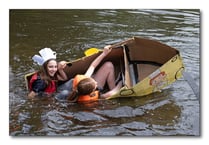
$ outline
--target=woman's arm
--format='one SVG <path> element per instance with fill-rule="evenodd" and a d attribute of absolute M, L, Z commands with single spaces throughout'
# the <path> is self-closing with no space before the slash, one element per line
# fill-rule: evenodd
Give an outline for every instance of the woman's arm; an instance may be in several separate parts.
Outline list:
<path fill-rule="evenodd" d="M 57 75 L 58 79 L 59 80 L 64 81 L 68 79 L 68 78 L 65 72 L 64 73 L 64 69 L 66 66 L 66 61 L 60 61 L 58 64 L 58 77 Z"/>
<path fill-rule="evenodd" d="M 103 51 L 91 64 L 85 74 L 85 76 L 91 77 L 91 76 L 93 73 L 95 69 L 100 63 L 104 58 L 106 55 L 107 57 L 107 53 L 108 55 L 111 50 L 111 45 L 106 45 L 108 46 L 105 46 Z"/>
<path fill-rule="evenodd" d="M 38 96 L 42 91 L 43 93 L 46 87 L 46 83 L 42 80 L 41 79 L 39 75 L 37 79 L 38 80 L 36 80 L 32 83 L 32 87 L 31 90 L 28 95 L 28 98 L 31 99 L 36 98 L 34 97 Z"/>

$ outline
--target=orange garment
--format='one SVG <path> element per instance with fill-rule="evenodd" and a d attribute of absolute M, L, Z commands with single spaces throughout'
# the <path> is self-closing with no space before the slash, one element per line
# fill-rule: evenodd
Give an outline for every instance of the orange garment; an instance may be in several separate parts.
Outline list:
<path fill-rule="evenodd" d="M 98 100 L 99 96 L 99 91 L 95 90 L 97 91 L 93 91 L 91 94 L 85 95 L 80 95 L 78 98 L 78 102 L 91 101 Z M 73 84 L 73 89 L 76 89 L 78 83 L 82 80 L 86 78 L 88 78 L 84 75 L 77 75 L 74 77 Z"/>

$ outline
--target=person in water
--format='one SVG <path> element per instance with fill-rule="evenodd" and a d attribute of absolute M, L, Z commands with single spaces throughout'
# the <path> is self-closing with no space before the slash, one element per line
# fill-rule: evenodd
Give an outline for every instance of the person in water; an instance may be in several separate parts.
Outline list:
<path fill-rule="evenodd" d="M 28 98 L 31 99 L 35 98 L 37 96 L 51 96 L 51 94 L 56 92 L 57 90 L 57 82 L 60 81 L 65 81 L 67 80 L 67 76 L 64 71 L 63 69 L 65 68 L 66 64 L 65 60 L 58 63 L 56 60 L 56 52 L 53 51 L 49 48 L 44 48 L 39 51 L 39 52 L 41 56 L 37 55 L 35 55 L 31 58 L 40 65 L 40 70 L 35 73 L 34 73 L 29 82 L 29 89 L 30 91 L 28 95 Z"/>
<path fill-rule="evenodd" d="M 112 95 L 118 91 L 122 86 L 122 81 L 115 81 L 115 73 L 113 64 L 109 61 L 105 62 L 95 73 L 95 69 L 100 63 L 111 51 L 111 45 L 107 45 L 109 46 L 105 46 L 103 51 L 91 64 L 87 70 L 85 74 L 79 74 L 75 76 L 75 77 L 59 87 L 58 90 L 60 91 L 55 97 L 56 99 L 61 100 L 68 100 L 72 102 L 81 101 L 97 100 L 100 95 L 100 98 L 106 98 Z M 100 93 L 102 92 L 105 85 L 106 83 L 110 91 L 108 91 L 104 93 Z"/>

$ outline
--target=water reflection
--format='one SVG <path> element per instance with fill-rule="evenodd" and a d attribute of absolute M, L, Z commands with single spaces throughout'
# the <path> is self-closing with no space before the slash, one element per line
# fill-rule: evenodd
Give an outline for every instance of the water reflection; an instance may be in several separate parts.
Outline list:
<path fill-rule="evenodd" d="M 28 101 L 19 107 L 15 112 L 10 114 L 10 129 L 11 135 L 38 135 L 36 136 L 45 135 L 74 135 L 78 136 L 83 135 L 87 136 L 92 135 L 99 136 L 108 135 L 106 136 L 115 135 L 139 135 L 143 136 L 150 135 L 158 135 L 155 130 L 159 129 L 169 133 L 171 130 L 175 131 L 175 124 L 177 124 L 181 114 L 181 110 L 179 106 L 169 97 L 169 90 L 166 90 L 162 93 L 156 94 L 148 96 L 141 98 L 136 98 L 112 100 L 75 104 L 71 103 L 63 102 L 61 103 L 54 100 L 46 100 Z"/>
<path fill-rule="evenodd" d="M 178 49 L 182 54 L 187 72 L 191 73 L 197 83 L 199 83 L 200 76 L 199 75 L 200 60 L 199 51 L 199 33 L 200 21 L 199 10 L 137 10 L 133 9 L 125 10 L 115 10 L 10 10 L 10 55 L 9 59 L 10 87 L 9 95 L 10 99 L 10 135 L 15 136 L 23 136 L 28 135 L 33 136 L 54 135 L 59 136 L 68 135 L 85 136 L 117 136 L 124 135 L 129 136 L 190 135 L 199 135 L 199 101 L 195 97 L 189 85 L 182 79 L 167 88 L 162 92 L 139 98 L 121 98 L 112 100 L 92 102 L 81 104 L 75 104 L 64 102 L 57 102 L 53 99 L 49 100 L 40 100 L 30 101 L 25 98 L 27 92 L 24 82 L 24 74 L 35 71 L 37 67 L 32 61 L 31 57 L 44 47 L 50 47 L 58 53 L 58 60 L 65 60 L 70 61 L 79 58 L 83 56 L 83 51 L 91 47 L 96 47 L 101 48 L 108 44 L 115 43 L 134 36 L 140 36 L 155 39 L 167 44 Z"/>

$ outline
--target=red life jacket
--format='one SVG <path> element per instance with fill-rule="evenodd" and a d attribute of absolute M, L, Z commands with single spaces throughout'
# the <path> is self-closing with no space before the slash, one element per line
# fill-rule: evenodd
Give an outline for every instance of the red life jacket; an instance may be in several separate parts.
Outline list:
<path fill-rule="evenodd" d="M 56 92 L 56 85 L 55 81 L 52 80 L 50 84 L 45 88 L 44 92 L 48 93 L 52 93 Z M 32 77 L 29 83 L 29 88 L 32 92 L 32 85 L 34 81 L 38 79 L 38 73 L 35 73 Z"/>
<path fill-rule="evenodd" d="M 99 91 L 95 90 L 97 91 L 94 91 L 90 94 L 85 95 L 81 95 L 79 96 L 77 101 L 80 102 L 87 101 L 91 101 L 98 100 L 99 96 Z M 73 84 L 73 89 L 75 89 L 77 85 L 82 79 L 87 78 L 86 76 L 82 75 L 77 75 L 74 77 Z"/>

